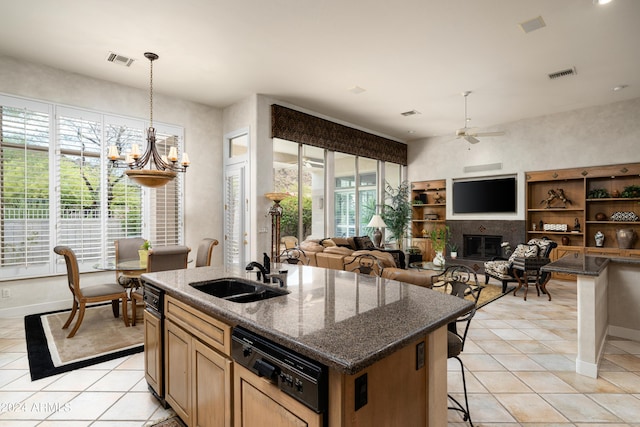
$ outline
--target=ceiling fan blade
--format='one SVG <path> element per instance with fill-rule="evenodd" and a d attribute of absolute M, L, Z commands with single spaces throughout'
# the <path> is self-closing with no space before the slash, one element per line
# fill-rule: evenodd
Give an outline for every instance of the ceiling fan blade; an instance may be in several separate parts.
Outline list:
<path fill-rule="evenodd" d="M 466 135 L 465 137 L 464 135 L 464 139 L 469 142 L 469 143 L 474 144 L 478 143 L 480 141 L 478 139 L 470 135 Z"/>
<path fill-rule="evenodd" d="M 502 136 L 506 133 L 502 131 L 497 131 L 495 132 L 478 132 L 470 133 L 469 135 L 476 137 L 495 136 Z"/>

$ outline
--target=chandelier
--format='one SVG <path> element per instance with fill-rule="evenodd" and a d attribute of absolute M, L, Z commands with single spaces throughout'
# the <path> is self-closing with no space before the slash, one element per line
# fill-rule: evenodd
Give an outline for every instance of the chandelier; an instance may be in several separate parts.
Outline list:
<path fill-rule="evenodd" d="M 190 162 L 187 153 L 183 153 L 182 161 L 178 164 L 177 147 L 170 147 L 168 155 L 160 155 L 157 150 L 156 143 L 156 130 L 153 126 L 153 61 L 159 58 L 156 53 L 147 52 L 143 55 L 150 61 L 150 124 L 147 130 L 147 144 L 144 152 L 140 153 L 140 148 L 138 144 L 132 144 L 131 151 L 126 154 L 123 167 L 128 167 L 125 173 L 131 180 L 143 186 L 150 187 L 159 187 L 165 185 L 176 177 L 177 172 L 186 172 Z M 113 145 L 109 147 L 108 157 L 113 166 L 120 167 L 120 155 L 116 146 Z"/>

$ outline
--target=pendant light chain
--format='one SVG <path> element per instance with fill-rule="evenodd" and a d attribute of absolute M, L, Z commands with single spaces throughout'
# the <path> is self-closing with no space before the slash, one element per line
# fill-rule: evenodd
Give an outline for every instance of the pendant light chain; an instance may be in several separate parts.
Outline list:
<path fill-rule="evenodd" d="M 151 59 L 150 62 L 150 125 L 149 127 L 153 128 L 153 59 Z"/>

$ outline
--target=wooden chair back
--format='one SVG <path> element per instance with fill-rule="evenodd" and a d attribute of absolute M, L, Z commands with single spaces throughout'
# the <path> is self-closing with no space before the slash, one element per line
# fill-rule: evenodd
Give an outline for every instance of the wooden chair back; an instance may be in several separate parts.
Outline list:
<path fill-rule="evenodd" d="M 147 272 L 155 272 L 188 268 L 187 267 L 189 253 L 191 250 L 188 246 L 178 245 L 168 245 L 170 246 L 155 247 L 150 249 L 149 252 L 147 268 Z"/>
<path fill-rule="evenodd" d="M 211 238 L 203 238 L 200 243 L 197 250 L 197 254 L 195 263 L 195 267 L 207 266 L 211 266 L 211 260 L 213 249 L 215 246 L 219 244 L 218 240 Z"/>

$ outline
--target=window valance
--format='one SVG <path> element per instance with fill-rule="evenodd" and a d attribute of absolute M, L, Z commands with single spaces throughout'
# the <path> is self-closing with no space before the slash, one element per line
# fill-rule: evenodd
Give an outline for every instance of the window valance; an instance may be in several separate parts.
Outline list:
<path fill-rule="evenodd" d="M 272 104 L 272 138 L 278 138 L 305 144 L 343 153 L 396 163 L 407 166 L 407 148 L 405 144 L 314 116 L 279 105 Z"/>

